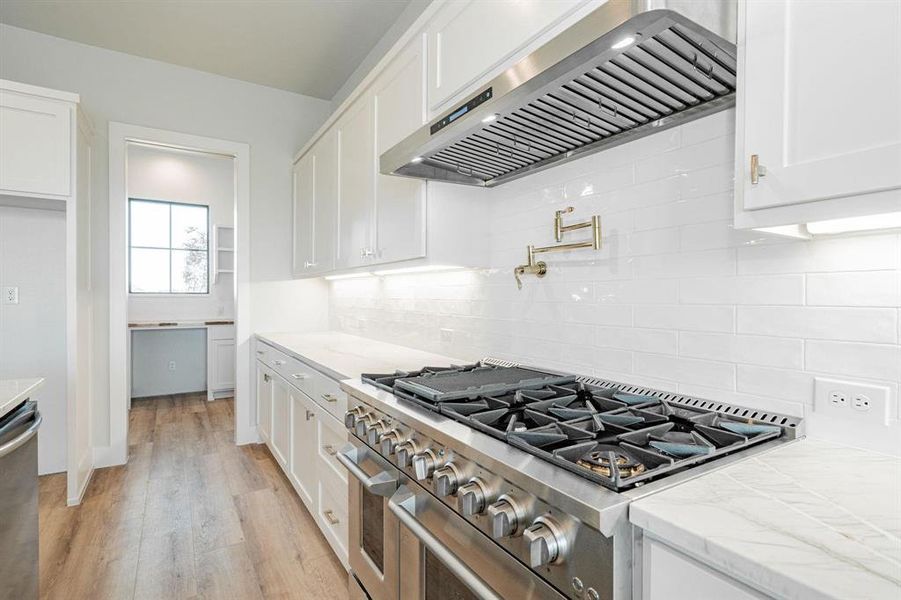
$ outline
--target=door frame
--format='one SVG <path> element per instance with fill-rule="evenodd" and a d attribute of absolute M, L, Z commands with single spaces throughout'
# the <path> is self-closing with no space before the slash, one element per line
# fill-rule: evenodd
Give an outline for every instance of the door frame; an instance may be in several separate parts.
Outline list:
<path fill-rule="evenodd" d="M 109 446 L 95 448 L 95 462 L 98 467 L 125 464 L 128 456 L 129 352 L 129 334 L 127 318 L 127 147 L 129 143 L 139 143 L 233 157 L 235 177 L 235 323 L 236 376 L 235 385 L 235 444 L 258 442 L 258 435 L 253 424 L 252 397 L 250 378 L 250 355 L 252 342 L 250 332 L 250 145 L 243 143 L 117 122 L 109 122 L 109 270 Z"/>

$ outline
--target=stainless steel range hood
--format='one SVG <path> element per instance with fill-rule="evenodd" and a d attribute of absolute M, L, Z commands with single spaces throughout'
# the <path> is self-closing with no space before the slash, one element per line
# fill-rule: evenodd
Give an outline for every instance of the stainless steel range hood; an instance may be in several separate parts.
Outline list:
<path fill-rule="evenodd" d="M 641 137 L 734 105 L 736 77 L 735 2 L 715 0 L 610 0 L 477 91 L 468 99 L 415 132 L 380 157 L 380 171 L 385 174 L 490 187 Z"/>

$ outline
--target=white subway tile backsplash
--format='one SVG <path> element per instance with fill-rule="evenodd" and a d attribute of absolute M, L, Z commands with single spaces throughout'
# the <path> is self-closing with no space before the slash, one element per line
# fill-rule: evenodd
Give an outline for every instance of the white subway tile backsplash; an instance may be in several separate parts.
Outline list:
<path fill-rule="evenodd" d="M 748 307 L 742 306 L 737 309 L 737 333 L 831 340 L 878 342 L 897 343 L 897 311 L 892 309 L 874 308 L 831 308 L 809 307 Z"/>
<path fill-rule="evenodd" d="M 709 361 L 653 354 L 635 353 L 635 370 L 637 374 L 674 380 L 689 383 L 693 383 L 721 389 L 734 389 L 735 381 L 735 365 L 730 363 Z"/>
<path fill-rule="evenodd" d="M 682 280 L 680 287 L 680 302 L 691 304 L 777 305 L 801 305 L 804 301 L 804 275 L 775 275 L 771 276 L 710 277 Z"/>
<path fill-rule="evenodd" d="M 807 301 L 808 305 L 831 306 L 847 306 L 896 307 L 901 306 L 901 271 L 871 271 L 865 272 L 831 273 L 819 273 L 807 275 Z"/>
<path fill-rule="evenodd" d="M 901 346 L 889 344 L 872 344 L 823 341 L 808 341 L 806 345 L 806 366 L 809 371 L 895 381 L 901 381 Z"/>
<path fill-rule="evenodd" d="M 662 306 L 650 305 L 645 306 L 635 305 L 634 322 L 636 327 L 677 330 L 720 332 L 726 332 L 730 333 L 734 331 L 735 308 L 730 306 L 708 306 L 666 305 Z"/>
<path fill-rule="evenodd" d="M 893 389 L 891 416 L 899 418 L 898 388 L 901 384 L 901 235 L 898 231 L 797 241 L 732 228 L 734 112 L 730 110 L 482 192 L 490 233 L 483 268 L 478 270 L 330 282 L 330 320 L 335 329 L 464 358 L 491 356 L 793 415 L 811 407 L 814 377 L 823 374 L 881 382 Z M 574 205 L 573 221 L 601 214 L 604 246 L 598 253 L 580 251 L 543 255 L 550 269 L 546 278 L 525 277 L 523 290 L 516 290 L 511 268 L 523 262 L 526 244 L 551 244 L 553 211 Z M 439 194 L 465 193 L 452 185 L 430 185 Z M 453 342 L 441 342 L 440 328 L 454 329 Z M 854 427 L 842 429 L 844 442 L 853 439 Z M 565 240 L 584 239 L 576 231 Z"/>
<path fill-rule="evenodd" d="M 781 369 L 738 364 L 737 369 L 737 391 L 745 393 L 776 398 L 806 404 L 813 404 L 813 374 L 791 369 Z"/>

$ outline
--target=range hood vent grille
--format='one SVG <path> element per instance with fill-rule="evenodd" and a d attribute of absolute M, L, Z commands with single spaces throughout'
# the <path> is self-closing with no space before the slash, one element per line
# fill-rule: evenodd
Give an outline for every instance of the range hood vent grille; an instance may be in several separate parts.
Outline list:
<path fill-rule="evenodd" d="M 659 17 L 636 32 L 632 45 L 614 52 L 607 40 L 606 51 L 567 69 L 565 74 L 543 73 L 548 82 L 527 94 L 513 88 L 503 97 L 497 94 L 489 101 L 477 103 L 478 109 L 430 135 L 425 148 L 416 148 L 407 143 L 406 156 L 400 156 L 404 142 L 382 157 L 382 171 L 400 175 L 490 187 L 567 160 L 640 137 L 734 104 L 736 62 L 734 46 L 670 11 L 654 11 Z M 482 124 L 481 116 L 496 114 L 495 120 Z M 597 40 L 622 39 L 621 32 Z M 546 71 L 559 70 L 562 65 L 555 65 Z"/>

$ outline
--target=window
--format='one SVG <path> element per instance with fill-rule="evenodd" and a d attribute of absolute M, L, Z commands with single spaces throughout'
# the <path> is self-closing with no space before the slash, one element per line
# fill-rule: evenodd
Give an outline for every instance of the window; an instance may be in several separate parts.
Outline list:
<path fill-rule="evenodd" d="M 188 204 L 131 198 L 129 202 L 129 293 L 136 294 L 205 294 L 209 292 L 209 225 L 209 207 L 202 205 Z"/>

